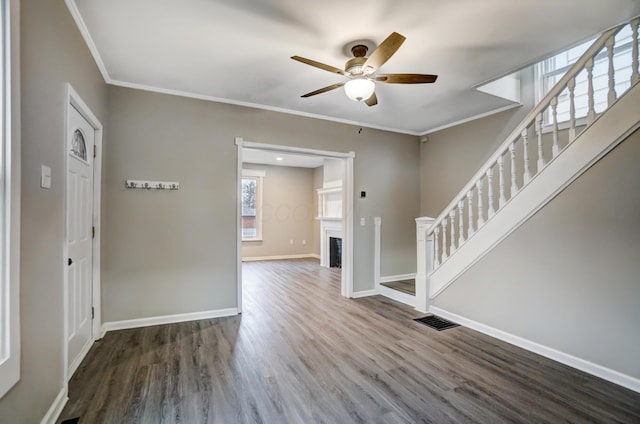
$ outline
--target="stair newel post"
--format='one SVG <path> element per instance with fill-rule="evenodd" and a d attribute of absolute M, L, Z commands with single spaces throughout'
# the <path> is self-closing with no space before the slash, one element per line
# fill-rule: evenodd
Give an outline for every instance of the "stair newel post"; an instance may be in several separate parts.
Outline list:
<path fill-rule="evenodd" d="M 450 211 L 449 215 L 450 219 L 450 239 L 451 237 L 450 247 L 451 253 L 455 252 L 456 248 L 455 226 L 456 207 L 455 209 L 455 207 Z"/>
<path fill-rule="evenodd" d="M 442 230 L 442 261 L 446 260 L 448 258 L 447 247 L 447 223 L 448 221 L 446 217 L 444 217 L 441 224 Z"/>
<path fill-rule="evenodd" d="M 608 94 L 608 107 L 611 107 L 614 102 L 615 102 L 617 97 L 615 89 L 615 78 L 614 71 L 615 73 L 613 57 L 614 53 L 614 44 L 615 40 L 613 36 L 606 41 L 605 45 L 607 49 L 608 63 L 608 85 L 609 89 Z"/>
<path fill-rule="evenodd" d="M 595 118 L 595 101 L 594 96 L 593 77 L 593 73 L 594 61 L 591 57 L 587 62 L 585 66 L 587 71 L 588 91 L 588 105 L 587 122 L 587 126 L 594 122 Z"/>
<path fill-rule="evenodd" d="M 471 190 L 467 193 L 468 207 L 468 215 L 469 219 L 468 220 L 469 226 L 467 235 L 467 239 L 475 232 L 474 225 L 473 204 L 473 191 Z"/>
<path fill-rule="evenodd" d="M 492 166 L 487 169 L 486 173 L 488 192 L 487 191 L 488 201 L 488 218 L 490 218 L 494 215 L 495 211 L 494 206 L 493 183 L 493 168 Z"/>
<path fill-rule="evenodd" d="M 440 232 L 438 223 L 436 224 L 433 231 L 434 233 L 434 270 L 438 267 L 440 263 L 439 248 L 439 232 Z"/>
<path fill-rule="evenodd" d="M 464 215 L 463 217 L 464 201 L 462 200 L 461 199 L 458 203 L 459 228 L 458 249 L 463 244 L 465 240 L 464 237 Z"/>
<path fill-rule="evenodd" d="M 485 221 L 484 222 L 483 200 L 482 192 L 483 186 L 483 180 L 481 179 L 480 178 L 476 184 L 476 187 L 478 199 L 478 228 L 483 225 Z"/>
<path fill-rule="evenodd" d="M 543 148 L 542 127 L 542 112 L 536 116 L 535 125 L 535 129 L 537 136 L 538 151 L 537 172 L 540 172 L 546 163 L 544 156 Z"/>
<path fill-rule="evenodd" d="M 524 129 L 521 134 L 523 142 L 524 166 L 523 181 L 525 185 L 531 178 L 530 163 L 528 148 L 528 129 Z"/>
<path fill-rule="evenodd" d="M 567 85 L 569 92 L 570 115 L 569 138 L 569 144 L 575 139 L 576 135 L 576 129 L 575 106 L 575 92 L 574 94 L 575 86 L 575 78 L 572 78 L 568 81 Z"/>
<path fill-rule="evenodd" d="M 558 133 L 557 110 L 557 97 L 554 97 L 550 102 L 552 110 L 552 128 L 553 138 L 552 153 L 552 157 L 555 158 L 559 152 Z"/>
<path fill-rule="evenodd" d="M 631 21 L 632 35 L 632 66 L 631 85 L 637 84 L 640 80 L 639 57 L 638 26 L 639 28 L 640 18 L 637 18 Z"/>
<path fill-rule="evenodd" d="M 499 181 L 499 209 L 506 203 L 505 188 L 504 167 L 504 155 L 501 154 L 498 159 Z"/>
<path fill-rule="evenodd" d="M 509 146 L 509 149 L 511 161 L 511 182 L 510 197 L 512 197 L 517 193 L 518 189 L 516 178 L 516 162 L 515 147 L 515 143 L 511 143 Z"/>

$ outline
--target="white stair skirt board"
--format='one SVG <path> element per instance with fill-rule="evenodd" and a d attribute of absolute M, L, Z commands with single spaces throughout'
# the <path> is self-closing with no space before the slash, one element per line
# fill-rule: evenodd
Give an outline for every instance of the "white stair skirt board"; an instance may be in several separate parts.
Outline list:
<path fill-rule="evenodd" d="M 238 314 L 237 308 L 230 308 L 226 309 L 214 310 L 180 314 L 143 318 L 119 321 L 107 322 L 102 325 L 101 338 L 108 332 L 111 331 L 160 325 L 214 318 L 233 316 Z"/>
<path fill-rule="evenodd" d="M 320 255 L 316 254 L 295 254 L 293 255 L 277 255 L 273 256 L 253 257 L 243 257 L 242 260 L 244 262 L 263 261 L 276 260 L 302 259 L 320 259 Z"/>
<path fill-rule="evenodd" d="M 59 417 L 64 407 L 69 400 L 66 386 L 65 388 L 61 389 L 56 398 L 45 415 L 41 420 L 40 424 L 55 424 Z"/>
<path fill-rule="evenodd" d="M 415 308 L 416 299 L 415 296 L 384 286 L 379 286 L 379 294 L 386 297 L 402 303 L 406 304 Z"/>
<path fill-rule="evenodd" d="M 489 326 L 447 311 L 434 306 L 430 306 L 429 312 L 451 321 L 508 343 L 585 372 L 634 391 L 640 393 L 640 379 L 635 378 L 571 355 Z"/>
<path fill-rule="evenodd" d="M 433 272 L 429 275 L 430 299 L 435 298 L 469 268 L 520 226 L 601 158 L 640 127 L 640 115 L 637 110 L 640 103 L 640 84 L 636 84 L 579 136 L 529 182 L 492 217 L 481 227 L 451 256 Z"/>

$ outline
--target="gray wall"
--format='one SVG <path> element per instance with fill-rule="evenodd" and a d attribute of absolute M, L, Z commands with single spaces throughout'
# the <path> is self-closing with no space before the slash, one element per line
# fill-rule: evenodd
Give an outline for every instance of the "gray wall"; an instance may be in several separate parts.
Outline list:
<path fill-rule="evenodd" d="M 107 89 L 83 40 L 63 1 L 50 1 L 22 0 L 21 5 L 21 116 L 22 122 L 21 255 L 21 380 L 0 401 L 0 423 L 36 423 L 41 420 L 63 386 L 63 275 L 67 267 L 61 253 L 64 239 L 64 169 L 65 83 L 69 81 L 103 124 L 107 121 Z M 40 165 L 50 166 L 52 170 L 52 187 L 49 191 L 40 188 Z"/>
<path fill-rule="evenodd" d="M 314 198 L 317 197 L 314 188 L 314 169 L 308 168 L 244 164 L 242 168 L 263 170 L 267 173 L 263 179 L 263 214 L 262 241 L 247 241 L 242 243 L 242 254 L 243 258 L 285 255 L 311 254 L 316 253 L 313 246 L 315 218 Z M 289 244 L 292 239 L 294 244 Z"/>
<path fill-rule="evenodd" d="M 640 179 L 640 130 L 635 133 L 589 170 L 464 274 L 434 301 L 436 306 L 490 326 L 640 379 L 640 334 L 637 329 L 640 318 L 640 192 L 637 186 Z"/>
<path fill-rule="evenodd" d="M 236 245 L 236 151 L 234 136 L 249 141 L 343 152 L 355 151 L 355 190 L 368 189 L 368 197 L 355 201 L 355 218 L 367 217 L 367 226 L 355 226 L 354 291 L 373 289 L 373 216 L 382 216 L 391 234 L 384 247 L 387 254 L 384 264 L 395 273 L 415 272 L 415 240 L 414 219 L 418 213 L 419 142 L 415 137 L 365 129 L 359 134 L 359 127 L 267 111 L 116 87 L 110 87 L 109 153 L 106 159 L 108 174 L 106 193 L 109 221 L 103 260 L 103 314 L 106 321 L 236 307 L 235 249 Z M 124 189 L 124 181 L 128 178 L 180 180 L 181 190 L 174 192 L 143 192 Z"/>
<path fill-rule="evenodd" d="M 437 217 L 499 146 L 530 111 L 534 105 L 533 70 L 529 68 L 521 71 L 521 96 L 522 106 L 439 131 L 428 135 L 428 141 L 421 144 L 420 155 L 420 170 L 421 216 Z M 530 148 L 535 149 L 535 143 L 530 143 Z"/>

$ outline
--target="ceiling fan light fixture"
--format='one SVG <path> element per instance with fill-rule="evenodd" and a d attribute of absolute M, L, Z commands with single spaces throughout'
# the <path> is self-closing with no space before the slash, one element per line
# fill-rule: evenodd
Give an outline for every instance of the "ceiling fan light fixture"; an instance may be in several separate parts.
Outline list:
<path fill-rule="evenodd" d="M 344 89 L 346 94 L 351 100 L 358 101 L 362 101 L 366 100 L 371 97 L 375 89 L 375 85 L 374 81 L 368 79 L 360 78 L 350 80 L 344 85 Z"/>

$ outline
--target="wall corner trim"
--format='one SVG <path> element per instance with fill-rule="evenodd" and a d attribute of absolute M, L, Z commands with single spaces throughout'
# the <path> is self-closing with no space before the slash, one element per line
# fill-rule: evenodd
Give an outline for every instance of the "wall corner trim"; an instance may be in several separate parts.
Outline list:
<path fill-rule="evenodd" d="M 68 395 L 67 388 L 63 387 L 58 394 L 47 412 L 39 424 L 55 424 L 59 417 L 64 407 L 69 400 Z"/>
<path fill-rule="evenodd" d="M 207 319 L 232 316 L 238 314 L 237 308 L 229 308 L 225 309 L 213 310 L 188 313 L 160 316 L 134 319 L 108 322 L 103 323 L 101 330 L 101 335 L 104 336 L 107 332 L 111 331 L 144 327 L 184 322 Z"/>
<path fill-rule="evenodd" d="M 549 347 L 512 334 L 467 318 L 434 306 L 429 306 L 429 312 L 462 325 L 508 343 L 577 369 L 634 391 L 640 393 L 640 379 L 625 374 L 580 358 L 576 357 Z"/>

